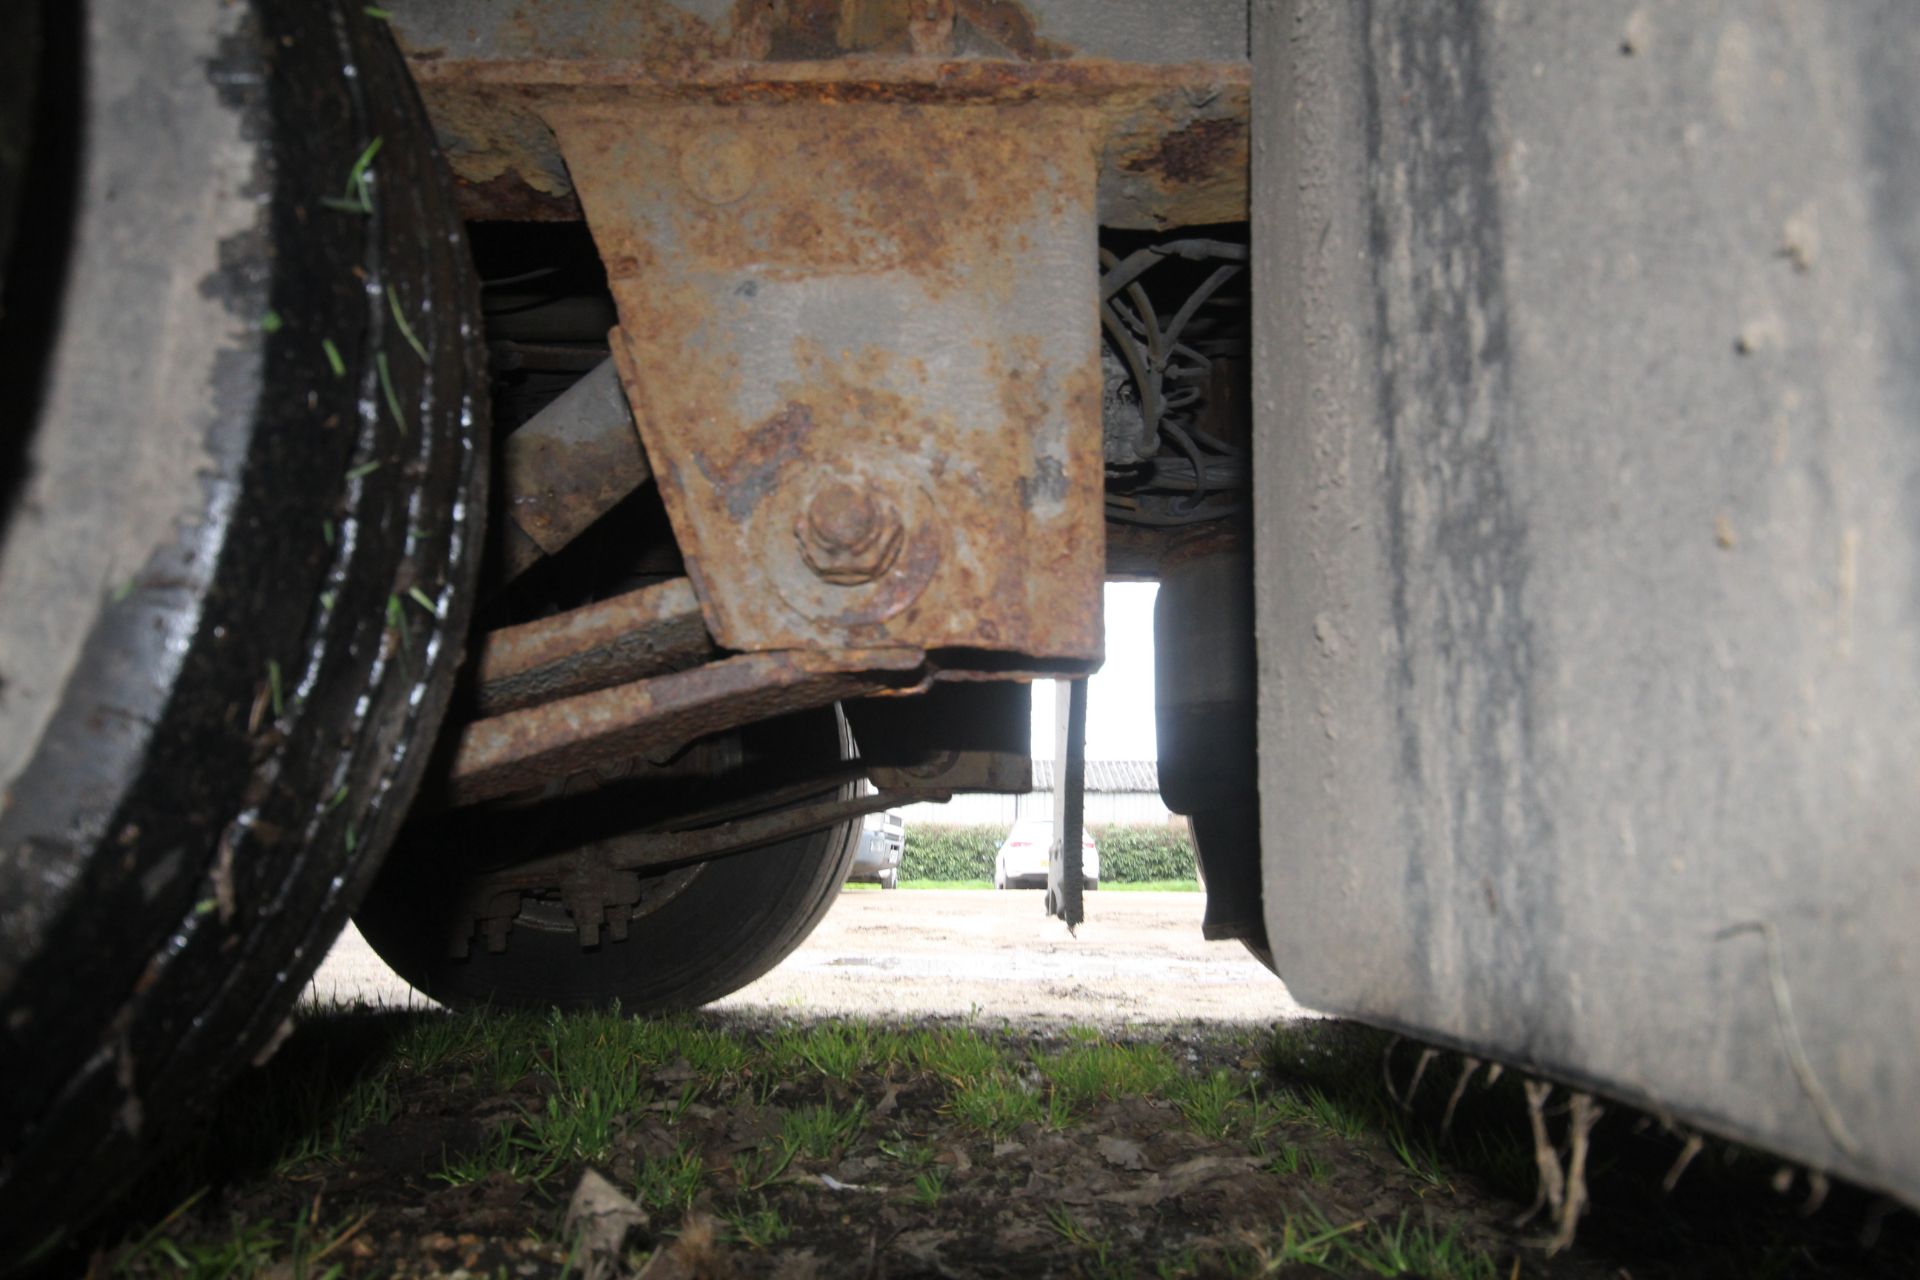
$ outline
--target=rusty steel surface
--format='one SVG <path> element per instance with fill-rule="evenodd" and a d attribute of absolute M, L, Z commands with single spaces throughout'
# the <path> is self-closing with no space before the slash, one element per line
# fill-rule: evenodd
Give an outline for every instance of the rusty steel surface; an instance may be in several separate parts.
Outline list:
<path fill-rule="evenodd" d="M 466 217 L 535 220 L 580 217 L 575 177 L 551 126 L 552 108 L 583 95 L 616 93 L 630 101 L 786 101 L 798 98 L 1015 104 L 1040 99 L 1080 101 L 1095 109 L 1099 218 L 1105 225 L 1149 229 L 1246 218 L 1248 86 L 1245 0 L 1211 0 L 1173 6 L 1139 0 L 812 0 L 773 6 L 753 0 L 643 0 L 615 5 L 599 0 L 444 0 L 396 8 L 394 21 L 454 175 Z"/>
<path fill-rule="evenodd" d="M 389 6 L 396 35 L 410 55 L 435 60 L 495 60 L 530 57 L 700 61 L 717 59 L 828 60 L 851 54 L 946 56 L 1037 61 L 1086 58 L 1172 63 L 1247 59 L 1247 0 L 940 0 L 622 0 L 397 0 Z"/>
<path fill-rule="evenodd" d="M 500 474 L 506 511 L 513 523 L 547 555 L 555 554 L 602 515 L 652 477 L 636 433 L 630 409 L 612 361 L 604 361 L 506 437 L 502 451 Z"/>
<path fill-rule="evenodd" d="M 946 105 L 799 102 L 746 106 L 664 106 L 637 113 L 618 104 L 579 102 L 553 113 L 605 261 L 622 326 L 611 342 L 680 545 L 720 646 L 738 650 L 960 647 L 1091 668 L 1101 657 L 1099 585 L 1104 555 L 1095 289 L 1094 140 L 1082 108 L 1038 102 L 983 111 Z M 853 523 L 881 526 L 877 553 L 821 508 L 861 508 Z M 849 561 L 827 561 L 822 547 L 843 534 L 859 545 Z"/>
<path fill-rule="evenodd" d="M 447 805 L 463 805 L 508 795 L 591 768 L 609 759 L 672 751 L 704 735 L 736 725 L 920 682 L 918 664 L 902 671 L 822 672 L 808 670 L 785 654 L 751 654 L 578 695 L 475 721 L 460 729 L 438 799 Z"/>
<path fill-rule="evenodd" d="M 691 583 L 680 578 L 532 622 L 490 632 L 483 638 L 477 661 L 477 708 L 489 716 L 690 667 L 705 660 L 713 651 Z"/>

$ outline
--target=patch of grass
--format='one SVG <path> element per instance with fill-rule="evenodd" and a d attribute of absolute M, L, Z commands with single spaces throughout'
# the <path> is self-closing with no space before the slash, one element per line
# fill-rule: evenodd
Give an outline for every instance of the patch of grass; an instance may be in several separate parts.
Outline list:
<path fill-rule="evenodd" d="M 1172 1081 L 1169 1092 L 1189 1125 L 1202 1135 L 1218 1139 L 1225 1139 L 1243 1122 L 1247 1110 L 1245 1088 L 1233 1073 L 1221 1068 L 1204 1077 L 1181 1076 Z"/>
<path fill-rule="evenodd" d="M 1332 1134 L 1348 1141 L 1355 1141 L 1365 1136 L 1374 1125 L 1374 1117 L 1363 1110 L 1350 1105 L 1346 1100 L 1333 1097 L 1316 1087 L 1308 1087 L 1300 1097 L 1310 1117 Z"/>
<path fill-rule="evenodd" d="M 851 1082 L 860 1072 L 903 1059 L 908 1051 L 902 1039 L 896 1032 L 876 1030 L 870 1023 L 857 1020 L 781 1030 L 767 1045 L 767 1069 L 786 1076 L 802 1068 L 843 1083 Z"/>
<path fill-rule="evenodd" d="M 433 1179 L 455 1187 L 479 1182 L 496 1173 L 504 1173 L 516 1179 L 532 1179 L 540 1176 L 536 1164 L 539 1153 L 531 1151 L 526 1143 L 521 1141 L 513 1126 L 503 1126 L 497 1129 L 489 1141 L 477 1151 L 446 1161 L 440 1170 L 429 1175 Z"/>
<path fill-rule="evenodd" d="M 1326 1182 L 1329 1175 L 1324 1163 L 1310 1148 L 1282 1140 L 1273 1150 L 1265 1166 L 1269 1172 L 1291 1177 L 1304 1176 L 1310 1181 L 1317 1184 Z"/>
<path fill-rule="evenodd" d="M 1229 1273 L 1236 1276 L 1271 1276 L 1288 1268 L 1309 1267 L 1324 1270 L 1340 1270 L 1338 1245 L 1341 1238 L 1365 1227 L 1364 1219 L 1336 1225 L 1315 1211 L 1299 1217 L 1287 1213 L 1277 1234 L 1246 1233 L 1244 1246 L 1228 1262 Z"/>
<path fill-rule="evenodd" d="M 751 1211 L 737 1208 L 723 1216 L 728 1228 L 726 1238 L 733 1242 L 743 1244 L 757 1250 L 762 1250 L 786 1238 L 790 1232 L 789 1226 L 774 1207 L 762 1204 Z"/>
<path fill-rule="evenodd" d="M 1039 1122 L 1044 1114 L 1043 1099 L 1005 1076 L 997 1073 L 982 1079 L 975 1079 L 956 1084 L 944 1108 L 952 1118 L 964 1126 L 995 1137 L 1004 1137 L 1026 1124 Z"/>
<path fill-rule="evenodd" d="M 749 1066 L 750 1057 L 747 1048 L 737 1038 L 713 1029 L 681 1024 L 668 1043 L 703 1079 L 712 1084 L 737 1077 Z"/>
<path fill-rule="evenodd" d="M 1104 1280 L 1116 1280 L 1134 1274 L 1130 1260 L 1117 1256 L 1108 1239 L 1082 1222 L 1065 1206 L 1055 1206 L 1047 1210 L 1047 1224 L 1067 1245 L 1082 1254 L 1077 1270 L 1081 1274 Z"/>
<path fill-rule="evenodd" d="M 1388 1143 L 1401 1163 L 1422 1182 L 1433 1189 L 1449 1193 L 1452 1189 L 1451 1180 L 1445 1175 L 1437 1152 L 1429 1140 L 1409 1134 L 1405 1126 L 1395 1125 L 1387 1132 Z"/>
<path fill-rule="evenodd" d="M 656 1212 L 672 1210 L 684 1213 L 690 1209 L 705 1178 L 705 1169 L 698 1151 L 692 1145 L 682 1143 L 671 1155 L 645 1160 L 635 1174 L 635 1199 L 646 1209 Z"/>
<path fill-rule="evenodd" d="M 511 1088 L 532 1073 L 539 1063 L 539 1026 L 533 1015 L 518 1013 L 509 1015 L 495 1015 L 484 1024 L 486 1031 L 480 1038 L 479 1069 L 496 1090 L 503 1091 Z"/>
<path fill-rule="evenodd" d="M 904 1043 L 905 1060 L 913 1066 L 951 1084 L 960 1085 L 990 1077 L 1004 1068 L 1006 1060 L 1003 1050 L 970 1029 L 943 1027 L 919 1029 L 906 1035 Z"/>
<path fill-rule="evenodd" d="M 931 1145 L 911 1143 L 896 1134 L 888 1139 L 882 1140 L 876 1144 L 879 1151 L 886 1156 L 916 1170 L 931 1167 L 937 1155 Z"/>
<path fill-rule="evenodd" d="M 1076 1108 L 1092 1102 L 1130 1095 L 1152 1095 L 1169 1086 L 1177 1077 L 1177 1070 L 1164 1048 L 1156 1044 L 1124 1045 L 1101 1041 L 1076 1043 L 1057 1054 L 1038 1057 L 1033 1065 L 1051 1084 L 1055 1095 L 1067 1108 Z"/>
<path fill-rule="evenodd" d="M 344 1102 L 332 1118 L 330 1151 L 337 1153 L 350 1139 L 371 1126 L 390 1124 L 400 1110 L 400 1100 L 388 1073 L 380 1072 L 362 1077 L 353 1083 Z"/>
<path fill-rule="evenodd" d="M 412 1118 L 471 1116 L 446 1130 L 470 1135 L 430 1176 L 432 1184 L 500 1183 L 477 1197 L 504 1224 L 486 1248 L 549 1241 L 555 1267 L 565 1252 L 554 1231 L 583 1162 L 623 1179 L 664 1240 L 711 1199 L 734 1246 L 815 1252 L 826 1275 L 862 1270 L 872 1261 L 858 1206 L 879 1204 L 963 1243 L 942 1246 L 950 1264 L 992 1256 L 993 1234 L 974 1231 L 982 1215 L 1043 1214 L 1051 1200 L 1011 1200 L 1028 1159 L 1062 1185 L 1160 1177 L 1188 1152 L 1255 1155 L 1260 1171 L 1220 1173 L 1218 1214 L 1173 1201 L 1136 1213 L 1109 1202 L 1058 1209 L 1042 1222 L 1044 1266 L 1083 1276 L 1348 1275 L 1490 1280 L 1506 1275 L 1504 1227 L 1532 1192 L 1533 1154 L 1514 1076 L 1494 1086 L 1417 1046 L 1326 1022 L 1274 1036 L 1273 1071 L 1250 1074 L 1244 1037 L 1209 1037 L 1190 1071 L 1168 1050 L 1079 1026 L 1050 1041 L 959 1025 L 845 1023 L 758 1030 L 700 1014 L 643 1019 L 601 1014 L 373 1014 L 335 1010 L 331 1027 L 306 1014 L 275 1061 L 235 1082 L 213 1119 L 159 1169 L 114 1228 L 65 1250 L 74 1275 L 97 1257 L 94 1274 L 330 1277 L 345 1266 L 360 1274 L 407 1273 L 432 1222 L 358 1235 L 365 1211 L 419 1194 Z M 1773 1162 L 1708 1153 L 1672 1196 L 1659 1183 L 1682 1138 L 1610 1114 L 1610 1150 L 1587 1167 L 1607 1184 L 1573 1254 L 1580 1273 L 1675 1266 L 1698 1276 L 1801 1274 L 1916 1275 L 1911 1231 L 1869 1259 L 1852 1242 L 1864 1196 L 1836 1183 L 1845 1222 L 1807 1223 L 1767 1184 Z M 1124 1171 L 1074 1125 L 1107 1097 L 1154 1098 L 1159 1106 L 1116 1108 L 1115 1121 L 1144 1145 L 1156 1111 L 1172 1129 L 1152 1171 Z M 873 1153 L 872 1192 L 835 1191 L 795 1171 Z M 1332 1221 L 1311 1208 L 1318 1182 L 1339 1185 L 1343 1201 L 1369 1207 Z M 1516 1184 L 1511 1206 L 1474 1169 L 1505 1166 Z M 1032 1154 L 986 1158 L 987 1139 L 1018 1134 Z M 893 1085 L 886 1124 L 874 1125 L 872 1102 Z M 1413 1097 L 1408 1111 L 1389 1095 L 1388 1076 Z M 181 1206 L 183 1188 L 216 1189 Z"/>
<path fill-rule="evenodd" d="M 1198 881 L 1193 879 L 1169 879 L 1132 882 L 1116 882 L 1102 881 L 1099 891 L 1144 892 L 1199 892 L 1201 887 Z"/>
<path fill-rule="evenodd" d="M 677 1125 L 685 1119 L 693 1103 L 697 1101 L 704 1090 L 702 1084 L 696 1081 L 690 1081 L 684 1085 L 680 1092 L 674 1099 L 666 1115 L 666 1123 L 670 1126 Z"/>
<path fill-rule="evenodd" d="M 1495 1259 L 1463 1243 L 1453 1227 L 1442 1233 L 1429 1223 L 1410 1226 L 1404 1214 L 1393 1224 L 1375 1223 L 1362 1234 L 1344 1237 L 1339 1242 L 1340 1253 L 1364 1273 L 1385 1277 L 1416 1276 L 1431 1280 L 1497 1280 L 1498 1271 Z"/>
<path fill-rule="evenodd" d="M 865 1116 L 865 1104 L 857 1101 L 845 1111 L 836 1111 L 829 1103 L 802 1108 L 789 1113 L 783 1119 L 781 1142 L 810 1158 L 827 1160 L 836 1158 L 859 1131 Z"/>
<path fill-rule="evenodd" d="M 938 880 L 925 879 L 901 879 L 896 887 L 903 890 L 989 890 L 994 887 L 990 879 Z"/>
<path fill-rule="evenodd" d="M 394 1063 L 398 1068 L 419 1073 L 430 1072 L 475 1054 L 484 1036 L 489 1038 L 500 1037 L 502 1028 L 483 1021 L 473 1014 L 439 1012 L 422 1015 L 409 1026 L 395 1042 L 392 1051 Z"/>
<path fill-rule="evenodd" d="M 944 1193 L 947 1176 L 947 1170 L 939 1167 L 931 1167 L 922 1170 L 915 1175 L 913 1199 L 920 1206 L 931 1209 L 937 1206 Z"/>
<path fill-rule="evenodd" d="M 115 1275 L 134 1275 L 159 1271 L 182 1280 L 223 1280 L 231 1276 L 251 1275 L 272 1260 L 280 1244 L 270 1224 L 235 1218 L 231 1234 L 223 1238 L 190 1240 L 169 1234 L 149 1234 L 114 1261 Z"/>
<path fill-rule="evenodd" d="M 633 1115 L 650 1097 L 644 1063 L 629 1051 L 631 1021 L 612 1015 L 567 1016 L 557 1013 L 548 1018 L 539 1061 L 550 1086 L 541 1108 L 523 1111 L 524 1129 L 518 1140 L 541 1164 L 540 1180 L 573 1161 L 602 1161 Z"/>
<path fill-rule="evenodd" d="M 1190 1246 L 1156 1261 L 1154 1274 L 1157 1280 L 1189 1280 L 1199 1274 L 1202 1266 L 1202 1259 L 1197 1249 Z"/>
<path fill-rule="evenodd" d="M 770 1148 L 757 1148 L 734 1155 L 729 1165 L 737 1184 L 744 1191 L 757 1191 L 771 1184 L 785 1174 L 798 1152 L 797 1146 L 785 1143 L 779 1143 Z"/>
<path fill-rule="evenodd" d="M 571 1016 L 556 1011 L 546 1019 L 539 1047 L 540 1066 L 558 1089 L 585 1089 L 622 1094 L 629 1103 L 641 1090 L 639 1067 L 645 1056 L 633 1052 L 632 1029 L 640 1024 L 612 1013 Z"/>
<path fill-rule="evenodd" d="M 641 1098 L 638 1091 L 605 1091 L 584 1086 L 557 1090 L 547 1096 L 542 1109 L 524 1112 L 524 1130 L 517 1140 L 541 1165 L 533 1176 L 536 1181 L 543 1180 L 567 1164 L 578 1161 L 595 1162 L 605 1159 Z"/>
<path fill-rule="evenodd" d="M 196 1192 L 140 1238 L 117 1251 L 110 1264 L 112 1276 L 161 1274 L 193 1280 L 225 1280 L 229 1277 L 269 1274 L 289 1277 L 293 1280 L 334 1280 L 345 1272 L 342 1264 L 327 1261 L 367 1223 L 370 1212 L 322 1232 L 309 1217 L 310 1209 L 303 1207 L 284 1230 L 269 1221 L 250 1221 L 237 1213 L 230 1218 L 228 1232 L 192 1239 L 176 1231 L 186 1214 L 205 1193 Z"/>

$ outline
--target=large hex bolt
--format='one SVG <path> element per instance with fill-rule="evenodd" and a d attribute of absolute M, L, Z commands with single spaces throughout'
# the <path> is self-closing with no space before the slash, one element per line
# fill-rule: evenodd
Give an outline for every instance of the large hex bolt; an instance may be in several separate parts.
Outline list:
<path fill-rule="evenodd" d="M 846 587 L 871 582 L 884 575 L 894 565 L 905 537 L 900 512 L 881 495 L 862 485 L 837 479 L 824 486 L 814 495 L 796 529 L 803 557 L 816 575 L 828 582 Z"/>

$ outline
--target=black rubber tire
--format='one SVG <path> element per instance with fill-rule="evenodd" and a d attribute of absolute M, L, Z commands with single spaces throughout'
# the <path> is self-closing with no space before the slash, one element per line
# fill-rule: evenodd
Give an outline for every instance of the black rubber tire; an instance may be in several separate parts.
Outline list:
<path fill-rule="evenodd" d="M 585 949 L 563 915 L 539 928 L 523 913 L 509 935 L 506 951 L 490 954 L 476 937 L 466 958 L 454 958 L 448 942 L 458 929 L 454 914 L 464 895 L 458 869 L 480 859 L 475 838 L 512 842 L 515 814 L 457 816 L 440 831 L 408 832 L 354 919 L 369 943 L 396 972 L 425 994 L 452 1007 L 619 1008 L 635 1013 L 693 1008 L 737 990 L 772 969 L 808 936 L 836 899 L 859 847 L 860 820 L 705 863 L 690 884 L 651 912 L 634 918 L 628 938 Z M 741 732 L 757 743 L 746 754 L 774 761 L 849 757 L 852 746 L 837 708 L 830 708 L 749 727 Z M 546 821 L 535 814 L 529 832 Z"/>
<path fill-rule="evenodd" d="M 27 161 L 31 148 L 41 57 L 41 0 L 18 0 L 0 9 L 0 314 L 4 314 L 4 287 L 19 211 L 24 198 Z"/>
<path fill-rule="evenodd" d="M 50 6 L 49 53 L 85 68 L 85 135 L 63 140 L 73 184 L 38 183 L 20 244 L 37 247 L 39 293 L 14 290 L 0 349 L 11 355 L 44 332 L 39 408 L 7 433 L 23 464 L 0 529 L 0 634 L 0 667 L 10 693 L 0 807 L 0 1267 L 56 1242 L 201 1114 L 230 1077 L 267 1052 L 400 823 L 445 706 L 466 630 L 484 511 L 486 391 L 475 284 L 446 179 L 411 80 L 386 28 L 358 3 L 97 0 L 87 6 Z M 59 584 L 92 555 L 113 574 L 78 593 Z M 20 639 L 35 614 L 72 637 L 61 648 Z M 363 188 L 348 176 L 378 140 Z M 364 210 L 322 204 L 365 190 Z M 62 529 L 82 527 L 61 558 Z"/>

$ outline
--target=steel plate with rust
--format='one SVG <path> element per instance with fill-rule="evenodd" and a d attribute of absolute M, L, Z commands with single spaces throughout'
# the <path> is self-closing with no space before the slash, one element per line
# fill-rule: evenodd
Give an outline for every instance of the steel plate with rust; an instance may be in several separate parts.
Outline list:
<path fill-rule="evenodd" d="M 623 325 L 614 345 L 668 509 L 717 642 L 734 650 L 961 647 L 1091 667 L 1100 659 L 1100 585 L 1104 544 L 1095 296 L 1094 140 L 1085 112 L 1066 103 L 980 109 L 940 104 L 806 102 L 628 108 L 594 99 L 551 111 L 605 260 Z M 839 543 L 873 547 L 872 562 L 840 556 Z"/>

